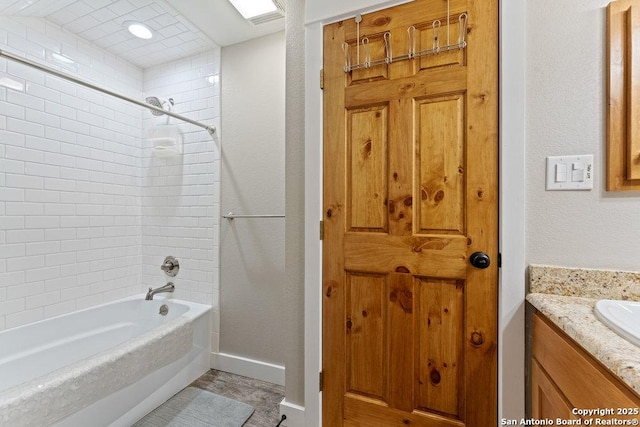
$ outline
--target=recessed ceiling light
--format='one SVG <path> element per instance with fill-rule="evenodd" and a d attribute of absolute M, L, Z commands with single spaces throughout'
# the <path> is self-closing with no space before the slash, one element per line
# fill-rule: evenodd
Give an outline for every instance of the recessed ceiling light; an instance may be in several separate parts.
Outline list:
<path fill-rule="evenodd" d="M 128 30 L 132 34 L 137 37 L 143 39 L 150 39 L 153 37 L 153 33 L 149 27 L 141 23 L 133 21 L 127 21 L 123 24 Z"/>
<path fill-rule="evenodd" d="M 249 20 L 254 17 L 271 13 L 276 12 L 277 8 L 274 3 L 270 0 L 229 0 L 233 5 L 240 13 L 244 18 Z"/>

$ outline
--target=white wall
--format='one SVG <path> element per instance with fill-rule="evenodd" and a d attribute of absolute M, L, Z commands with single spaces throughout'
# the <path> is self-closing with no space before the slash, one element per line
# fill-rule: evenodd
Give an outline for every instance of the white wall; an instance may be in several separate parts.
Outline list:
<path fill-rule="evenodd" d="M 140 259 L 141 108 L 45 74 L 22 65 L 2 59 L 0 63 L 0 77 L 9 77 L 26 85 L 24 92 L 0 87 L 0 238 L 0 329 L 9 328 L 133 294 L 142 291 Z M 75 65 L 64 65 L 63 70 L 130 96 L 139 98 L 143 75 L 141 70 L 38 19 L 14 18 L 0 20 L 0 47 L 56 68 L 59 64 L 51 61 L 51 53 L 62 53 L 76 61 Z"/>
<path fill-rule="evenodd" d="M 530 0 L 527 4 L 527 105 L 527 143 L 526 194 L 527 228 L 526 243 L 527 263 L 548 264 L 563 266 L 640 270 L 637 255 L 640 245 L 640 228 L 633 225 L 640 208 L 638 193 L 625 194 L 605 192 L 606 90 L 606 6 L 609 0 L 567 0 L 560 2 L 548 0 Z M 545 192 L 545 157 L 565 154 L 594 154 L 595 174 L 594 190 L 585 192 Z"/>
<path fill-rule="evenodd" d="M 260 215 L 284 215 L 285 209 L 284 193 L 285 149 L 284 141 L 285 45 L 284 31 L 223 48 L 221 84 L 222 90 L 222 193 L 221 208 L 223 214 L 232 211 L 237 214 Z M 239 218 L 231 221 L 222 220 L 220 233 L 221 269 L 221 299 L 220 338 L 221 368 L 248 375 L 225 359 L 238 357 L 283 367 L 285 358 L 284 337 L 282 330 L 285 310 L 284 297 L 284 218 Z"/>
<path fill-rule="evenodd" d="M 306 128 L 305 119 L 305 32 L 304 23 L 305 1 L 287 3 L 286 30 L 286 214 L 286 252 L 285 256 L 286 276 L 285 294 L 286 368 L 285 400 L 281 403 L 281 413 L 287 416 L 287 426 L 303 425 L 305 415 L 311 416 L 318 415 L 317 411 L 302 412 L 300 408 L 305 406 L 306 386 L 313 384 L 305 382 L 305 352 L 319 352 L 318 341 L 304 339 L 307 328 L 305 296 L 306 265 L 305 230 L 313 221 L 314 215 L 307 220 L 305 185 Z M 313 399 L 318 395 L 315 390 L 308 395 Z M 319 193 L 313 192 L 308 195 L 313 198 Z M 316 165 L 320 158 L 316 157 Z"/>

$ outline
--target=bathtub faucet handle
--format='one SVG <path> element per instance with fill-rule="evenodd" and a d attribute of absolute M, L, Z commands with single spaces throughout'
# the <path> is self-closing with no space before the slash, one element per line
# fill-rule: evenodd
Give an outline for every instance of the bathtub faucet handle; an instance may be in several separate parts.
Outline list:
<path fill-rule="evenodd" d="M 167 275 L 171 277 L 175 277 L 177 274 L 179 270 L 179 263 L 177 259 L 172 256 L 167 256 L 164 261 L 164 262 L 161 266 L 161 270 L 163 270 Z"/>

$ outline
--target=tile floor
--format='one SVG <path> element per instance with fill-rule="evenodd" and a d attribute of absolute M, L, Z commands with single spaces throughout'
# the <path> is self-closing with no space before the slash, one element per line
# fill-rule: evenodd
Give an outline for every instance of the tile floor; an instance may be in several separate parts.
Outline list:
<path fill-rule="evenodd" d="M 252 405 L 256 410 L 243 427 L 273 427 L 280 421 L 279 412 L 279 405 L 284 397 L 284 387 L 266 382 L 229 373 L 215 370 L 210 370 L 192 383 L 191 386 L 210 391 L 210 392 L 237 400 Z"/>

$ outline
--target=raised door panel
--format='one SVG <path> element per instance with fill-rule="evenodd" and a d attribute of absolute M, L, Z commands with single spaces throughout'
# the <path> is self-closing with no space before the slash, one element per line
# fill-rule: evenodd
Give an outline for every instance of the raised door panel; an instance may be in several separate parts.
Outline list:
<path fill-rule="evenodd" d="M 349 187 L 348 196 L 348 216 L 349 220 L 348 231 L 373 231 L 386 232 L 388 227 L 387 210 L 387 161 L 388 108 L 384 105 L 352 110 L 347 111 L 347 183 Z"/>
<path fill-rule="evenodd" d="M 465 125 L 465 107 L 464 94 L 455 94 L 442 97 L 430 97 L 416 100 L 416 157 L 415 161 L 416 165 L 418 182 L 416 186 L 419 190 L 417 222 L 418 226 L 416 231 L 421 234 L 456 234 L 461 235 L 465 233 Z"/>
<path fill-rule="evenodd" d="M 464 373 L 464 285 L 462 281 L 422 278 L 419 282 L 418 342 L 417 351 L 418 366 L 417 397 L 417 408 L 436 411 L 458 417 L 464 412 L 464 394 L 459 393 Z"/>
<path fill-rule="evenodd" d="M 386 321 L 386 280 L 384 276 L 378 275 L 369 275 L 353 273 L 348 275 L 347 282 L 346 342 L 347 352 L 347 384 L 346 388 L 348 392 L 379 399 L 385 402 L 387 380 L 385 375 L 387 362 L 386 351 L 387 331 L 385 327 Z"/>

